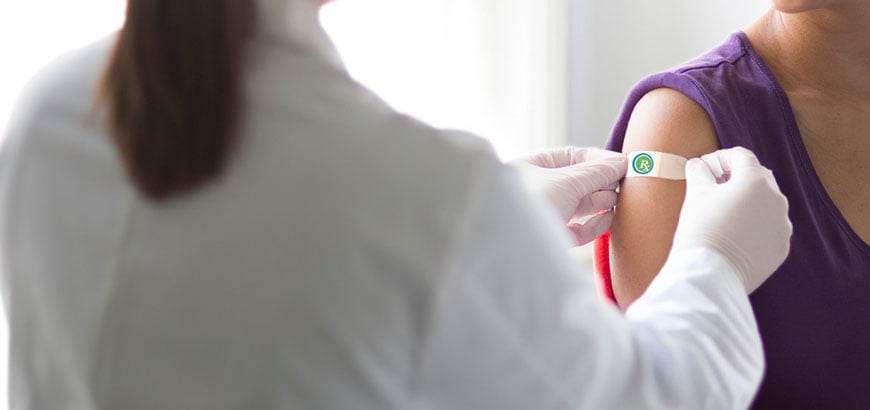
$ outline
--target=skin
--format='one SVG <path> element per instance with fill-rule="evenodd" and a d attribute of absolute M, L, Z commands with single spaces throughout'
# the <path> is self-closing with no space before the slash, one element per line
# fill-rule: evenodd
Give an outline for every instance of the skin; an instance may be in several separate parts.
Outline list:
<path fill-rule="evenodd" d="M 870 0 L 773 0 L 773 8 L 745 31 L 749 40 L 771 69 L 789 97 L 803 140 L 819 178 L 833 201 L 852 228 L 866 242 L 870 242 L 870 109 L 870 27 Z M 615 295 L 621 307 L 626 308 L 640 296 L 663 265 L 669 251 L 685 191 L 684 182 L 634 177 L 623 183 L 612 230 L 611 260 Z M 673 153 L 691 158 L 719 149 L 716 135 L 709 118 L 704 111 L 687 97 L 673 90 L 659 89 L 645 95 L 633 112 L 626 135 L 624 151 L 653 150 Z"/>

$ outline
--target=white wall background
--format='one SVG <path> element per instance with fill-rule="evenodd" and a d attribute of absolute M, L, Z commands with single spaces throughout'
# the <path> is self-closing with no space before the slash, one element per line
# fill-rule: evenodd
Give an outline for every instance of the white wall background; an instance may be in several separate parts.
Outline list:
<path fill-rule="evenodd" d="M 398 110 L 413 114 L 436 126 L 469 130 L 490 139 L 503 156 L 512 157 L 524 152 L 561 142 L 564 134 L 564 67 L 564 0 L 350 0 L 326 6 L 322 19 L 354 76 L 375 90 Z"/>
<path fill-rule="evenodd" d="M 0 133 L 4 129 L 15 98 L 34 72 L 65 50 L 84 45 L 117 28 L 122 24 L 125 1 L 121 0 L 0 0 Z"/>
<path fill-rule="evenodd" d="M 647 75 L 673 67 L 703 53 L 724 41 L 729 34 L 746 27 L 763 14 L 768 7 L 766 0 L 566 0 L 564 12 L 567 20 L 566 65 L 565 143 L 583 146 L 604 146 L 625 98 L 632 86 Z M 572 254 L 580 266 L 591 267 L 592 254 L 589 246 L 575 250 Z"/>
<path fill-rule="evenodd" d="M 724 41 L 728 35 L 751 24 L 768 9 L 768 1 L 761 0 L 568 0 L 567 6 L 568 30 L 568 112 L 567 116 L 568 142 L 579 145 L 603 145 L 620 110 L 623 100 L 633 85 L 645 76 L 677 65 L 703 53 Z"/>

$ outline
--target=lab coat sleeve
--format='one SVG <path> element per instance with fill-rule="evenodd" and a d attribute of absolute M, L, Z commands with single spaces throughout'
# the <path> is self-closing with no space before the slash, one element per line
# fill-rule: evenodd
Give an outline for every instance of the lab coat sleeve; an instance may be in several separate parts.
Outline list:
<path fill-rule="evenodd" d="M 447 271 L 433 293 L 415 385 L 426 408 L 475 409 L 668 409 L 747 408 L 755 394 L 763 369 L 763 355 L 759 336 L 747 297 L 729 262 L 711 250 L 697 249 L 673 256 L 642 298 L 624 316 L 613 307 L 600 301 L 591 278 L 574 270 L 567 255 L 568 238 L 553 212 L 523 190 L 513 171 L 494 165 L 482 171 L 466 213 L 458 223 L 455 246 Z"/>

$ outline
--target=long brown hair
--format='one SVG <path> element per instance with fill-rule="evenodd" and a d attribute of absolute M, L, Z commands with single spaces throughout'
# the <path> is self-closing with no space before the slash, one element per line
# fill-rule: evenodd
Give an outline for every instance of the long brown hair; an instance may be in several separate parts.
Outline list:
<path fill-rule="evenodd" d="M 120 33 L 103 79 L 101 96 L 108 103 L 110 134 L 119 151 L 128 174 L 135 186 L 147 196 L 155 200 L 162 200 L 197 187 L 219 176 L 231 152 L 240 120 L 243 74 L 247 44 L 255 24 L 256 8 L 253 0 L 128 0 L 125 24 Z"/>

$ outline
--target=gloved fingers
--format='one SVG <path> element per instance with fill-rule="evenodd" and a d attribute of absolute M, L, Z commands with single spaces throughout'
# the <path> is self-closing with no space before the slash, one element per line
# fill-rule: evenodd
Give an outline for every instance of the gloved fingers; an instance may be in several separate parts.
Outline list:
<path fill-rule="evenodd" d="M 569 146 L 552 149 L 521 157 L 514 161 L 513 162 L 523 165 L 530 165 L 545 168 L 558 168 L 565 165 L 559 165 L 570 160 L 574 148 Z"/>
<path fill-rule="evenodd" d="M 604 190 L 616 184 L 625 176 L 627 169 L 627 158 L 620 156 L 610 156 L 606 158 L 582 163 L 562 168 L 560 170 L 563 176 L 578 198 L 582 198 L 595 192 L 600 190 Z"/>
<path fill-rule="evenodd" d="M 719 150 L 701 157 L 701 159 L 710 167 L 717 179 L 722 180 L 735 172 L 739 173 L 743 170 L 758 167 L 760 164 L 755 154 L 743 147 L 728 148 L 730 149 Z"/>
<path fill-rule="evenodd" d="M 567 166 L 584 163 L 594 161 L 613 159 L 621 158 L 625 158 L 625 155 L 621 153 L 595 148 L 573 148 L 571 155 L 570 162 L 564 166 Z"/>
<path fill-rule="evenodd" d="M 611 189 L 605 189 L 595 192 L 582 198 L 579 203 L 573 214 L 573 217 L 583 217 L 595 214 L 599 212 L 611 209 L 616 205 L 618 195 L 617 194 L 614 187 L 607 187 Z"/>
<path fill-rule="evenodd" d="M 601 236 L 609 230 L 613 220 L 613 211 L 605 211 L 589 219 L 584 224 L 575 223 L 568 226 L 574 237 L 575 246 L 581 246 L 589 243 Z"/>
<path fill-rule="evenodd" d="M 687 161 L 685 170 L 687 190 L 691 191 L 694 187 L 706 185 L 717 185 L 717 180 L 716 175 L 714 175 L 714 171 L 708 166 L 708 162 L 698 158 L 694 158 Z"/>

